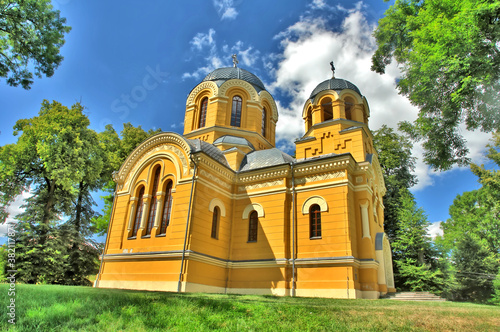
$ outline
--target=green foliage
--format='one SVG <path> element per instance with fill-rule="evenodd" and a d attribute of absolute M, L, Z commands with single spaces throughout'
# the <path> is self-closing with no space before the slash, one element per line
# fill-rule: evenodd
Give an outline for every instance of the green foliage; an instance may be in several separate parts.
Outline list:
<path fill-rule="evenodd" d="M 430 291 L 438 293 L 442 290 L 444 284 L 443 280 L 443 275 L 439 268 L 438 263 L 436 258 L 438 254 L 433 246 L 430 238 L 427 233 L 427 229 L 429 225 L 427 218 L 422 209 L 417 207 L 414 198 L 408 190 L 401 193 L 400 206 L 398 210 L 399 228 L 396 233 L 396 238 L 392 244 L 393 254 L 393 260 L 395 263 L 395 272 L 394 274 L 396 289 L 415 291 Z"/>
<path fill-rule="evenodd" d="M 393 129 L 383 125 L 380 129 L 374 132 L 373 141 L 378 154 L 378 158 L 383 172 L 386 189 L 386 193 L 384 197 L 384 229 L 391 243 L 396 239 L 396 233 L 399 228 L 398 213 L 402 193 L 417 183 L 416 176 L 412 174 L 415 168 L 415 158 L 411 154 L 412 143 L 404 136 L 397 134 Z"/>
<path fill-rule="evenodd" d="M 51 103 L 44 100 L 38 116 L 17 121 L 15 127 L 15 135 L 19 135 L 17 143 L 4 146 L 0 151 L 0 191 L 2 195 L 2 208 L 4 212 L 8 204 L 24 191 L 30 190 L 32 196 L 25 201 L 25 212 L 15 217 L 19 220 L 16 244 L 16 266 L 20 281 L 30 283 L 89 284 L 86 278 L 90 271 L 96 271 L 98 252 L 95 245 L 87 239 L 90 235 L 90 221 L 95 215 L 92 208 L 95 203 L 89 193 L 104 186 L 107 168 L 105 164 L 105 153 L 100 144 L 98 134 L 88 128 L 89 120 L 83 113 L 83 107 L 78 103 L 69 108 L 55 101 Z"/>
<path fill-rule="evenodd" d="M 456 249 L 453 251 L 452 260 L 454 263 L 456 286 L 453 290 L 455 299 L 459 300 L 481 302 L 486 302 L 491 298 L 493 291 L 493 279 L 494 279 L 499 267 L 498 261 L 495 256 L 481 241 L 470 234 L 466 233 L 456 245 Z"/>
<path fill-rule="evenodd" d="M 92 225 L 94 232 L 100 235 L 104 235 L 107 231 L 111 215 L 114 197 L 114 188 L 115 184 L 112 180 L 112 173 L 118 170 L 125 160 L 137 146 L 149 137 L 161 132 L 161 129 L 144 131 L 141 126 L 135 127 L 129 123 L 124 123 L 121 135 L 121 139 L 111 125 L 107 125 L 104 132 L 99 133 L 99 141 L 105 153 L 105 162 L 107 169 L 103 177 L 107 182 L 102 190 L 108 194 L 100 197 L 104 200 L 103 214 L 92 218 Z"/>
<path fill-rule="evenodd" d="M 452 274 L 450 295 L 459 300 L 484 302 L 493 294 L 493 282 L 500 260 L 500 185 L 500 173 L 495 170 L 487 170 L 484 165 L 479 166 L 472 163 L 471 169 L 479 178 L 482 185 L 480 189 L 464 193 L 456 197 L 449 209 L 450 218 L 440 225 L 443 230 L 443 236 L 436 239 L 437 242 L 451 258 L 450 270 Z M 492 142 L 489 146 L 487 157 L 497 165 L 500 165 L 500 134 L 494 134 Z"/>
<path fill-rule="evenodd" d="M 490 303 L 498 305 L 500 305 L 500 268 L 496 276 L 496 277 L 493 282 L 493 295 L 491 301 L 490 299 Z"/>
<path fill-rule="evenodd" d="M 29 89 L 33 83 L 33 74 L 40 78 L 44 75 L 50 78 L 54 73 L 55 69 L 59 66 L 63 59 L 59 52 L 65 41 L 63 36 L 72 29 L 65 25 L 66 19 L 60 17 L 59 11 L 53 9 L 49 0 L 16 0 L 12 1 L 0 0 L 0 77 L 5 77 L 9 85 L 16 86 L 20 84 L 25 89 Z"/>
<path fill-rule="evenodd" d="M 398 90 L 420 109 L 418 118 L 413 124 L 405 122 L 399 127 L 416 140 L 424 140 L 424 160 L 435 169 L 449 169 L 453 164 L 464 165 L 468 164 L 466 143 L 459 130 L 459 125 L 465 125 L 470 130 L 480 129 L 487 132 L 500 130 L 500 54 L 497 49 L 500 38 L 500 2 L 492 0 L 428 0 L 424 1 L 404 0 L 397 0 L 386 12 L 374 34 L 377 42 L 378 48 L 372 58 L 372 70 L 383 74 L 387 65 L 394 59 L 400 64 L 402 76 L 397 85 Z"/>

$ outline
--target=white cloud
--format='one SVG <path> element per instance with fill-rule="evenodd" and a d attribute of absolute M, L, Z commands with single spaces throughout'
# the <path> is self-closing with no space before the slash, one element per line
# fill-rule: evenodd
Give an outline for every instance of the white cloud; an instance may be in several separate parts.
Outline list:
<path fill-rule="evenodd" d="M 430 224 L 427 230 L 428 235 L 434 240 L 436 237 L 437 236 L 441 236 L 443 235 L 443 231 L 440 226 L 441 226 L 442 221 L 438 221 Z"/>
<path fill-rule="evenodd" d="M 195 37 L 190 41 L 191 45 L 198 51 L 202 50 L 205 46 L 214 47 L 215 45 L 215 41 L 214 37 L 215 33 L 215 30 L 211 28 L 212 29 L 209 29 L 208 33 L 197 33 Z"/>
<path fill-rule="evenodd" d="M 227 66 L 231 66 L 232 62 L 231 54 L 237 54 L 240 64 L 248 68 L 253 66 L 258 59 L 260 59 L 260 52 L 252 47 L 244 44 L 244 42 L 240 41 L 231 46 L 227 45 L 222 46 L 221 51 L 217 46 L 217 42 L 215 36 L 217 31 L 211 29 L 206 33 L 198 33 L 190 42 L 193 46 L 193 51 L 198 51 L 203 57 L 203 64 L 192 72 L 183 73 L 182 78 L 183 80 L 192 78 L 199 80 L 215 69 Z"/>
<path fill-rule="evenodd" d="M 339 8 L 335 9 L 344 11 L 347 15 L 342 23 L 340 31 L 333 31 L 327 28 L 327 21 L 319 16 L 306 16 L 276 35 L 275 39 L 280 41 L 282 53 L 269 57 L 264 66 L 277 68 L 269 72 L 276 78 L 269 88 L 272 94 L 278 89 L 290 97 L 289 104 L 280 103 L 279 108 L 280 116 L 276 131 L 278 146 L 291 147 L 294 140 L 303 135 L 304 127 L 302 116 L 303 106 L 310 93 L 318 83 L 331 77 L 329 62 L 333 60 L 336 68 L 335 77 L 353 82 L 367 99 L 370 109 L 370 128 L 375 131 L 384 124 L 395 129 L 400 121 L 412 121 L 417 118 L 418 110 L 406 97 L 399 95 L 396 86 L 396 79 L 401 76 L 397 64 L 393 63 L 387 67 L 384 76 L 371 71 L 371 57 L 376 48 L 376 43 L 372 35 L 375 26 L 368 23 L 362 12 L 364 6 L 362 2 L 358 2 L 353 9 Z M 413 155 L 417 157 L 416 172 L 419 182 L 412 190 L 419 190 L 433 184 L 433 177 L 439 174 L 433 171 L 422 160 L 423 149 L 417 142 L 413 149 Z M 489 135 L 484 133 L 470 132 L 460 129 L 467 141 L 470 152 L 469 157 L 476 162 L 480 159 Z M 325 4 L 319 0 L 316 5 Z"/>
<path fill-rule="evenodd" d="M 15 218 L 18 214 L 23 213 L 25 209 L 21 207 L 25 202 L 24 200 L 30 197 L 32 195 L 28 192 L 23 192 L 21 195 L 17 196 L 15 200 L 10 205 L 7 210 L 7 211 L 9 215 L 6 220 L 4 224 L 0 224 L 0 237 L 5 237 L 8 230 L 8 224 L 11 223 L 17 223 L 17 219 L 16 221 Z"/>
<path fill-rule="evenodd" d="M 325 0 L 313 0 L 311 4 L 309 6 L 313 9 L 322 9 L 326 7 L 326 3 Z"/>
<path fill-rule="evenodd" d="M 217 11 L 221 19 L 222 20 L 226 19 L 229 20 L 235 19 L 237 17 L 238 13 L 234 6 L 233 0 L 213 0 L 213 4 Z"/>

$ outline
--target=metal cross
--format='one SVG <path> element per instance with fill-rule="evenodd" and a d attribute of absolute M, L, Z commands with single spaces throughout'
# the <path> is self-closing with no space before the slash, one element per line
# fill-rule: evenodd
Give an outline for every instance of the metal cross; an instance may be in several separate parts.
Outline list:
<path fill-rule="evenodd" d="M 335 78 L 334 73 L 335 75 L 335 67 L 333 61 L 331 61 L 330 64 L 332 72 L 332 78 Z"/>
<path fill-rule="evenodd" d="M 240 62 L 237 60 L 237 54 L 233 54 L 232 56 L 233 62 L 233 66 L 236 67 L 238 66 L 236 65 Z"/>

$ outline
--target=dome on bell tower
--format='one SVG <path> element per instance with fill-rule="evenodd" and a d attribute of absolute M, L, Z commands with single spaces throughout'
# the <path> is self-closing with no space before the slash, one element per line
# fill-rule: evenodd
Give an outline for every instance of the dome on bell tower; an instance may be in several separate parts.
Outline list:
<path fill-rule="evenodd" d="M 360 91 L 357 86 L 350 82 L 346 80 L 337 78 L 332 78 L 324 81 L 318 84 L 312 92 L 309 99 L 312 99 L 321 92 L 327 90 L 333 90 L 337 92 L 347 89 L 353 90 L 354 91 L 361 96 L 362 95 Z"/>

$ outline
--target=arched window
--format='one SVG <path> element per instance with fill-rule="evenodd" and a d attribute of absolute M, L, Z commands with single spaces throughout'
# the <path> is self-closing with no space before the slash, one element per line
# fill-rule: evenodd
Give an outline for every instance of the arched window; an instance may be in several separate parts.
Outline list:
<path fill-rule="evenodd" d="M 171 211 L 172 203 L 172 183 L 170 180 L 166 187 L 164 201 L 162 216 L 160 228 L 160 234 L 166 234 L 166 230 L 169 224 L 170 220 Z"/>
<path fill-rule="evenodd" d="M 315 204 L 310 207 L 309 213 L 310 223 L 310 238 L 321 238 L 321 210 L 319 204 Z"/>
<path fill-rule="evenodd" d="M 205 126 L 206 122 L 207 107 L 208 103 L 208 98 L 206 97 L 202 100 L 200 110 L 199 124 L 198 128 L 201 128 Z"/>
<path fill-rule="evenodd" d="M 138 198 L 136 211 L 134 219 L 134 223 L 132 233 L 132 237 L 136 237 L 138 230 L 140 226 L 142 216 L 143 206 L 144 187 L 141 187 Z"/>
<path fill-rule="evenodd" d="M 248 242 L 256 242 L 257 240 L 258 226 L 258 214 L 255 210 L 250 213 L 249 220 Z"/>
<path fill-rule="evenodd" d="M 266 137 L 266 129 L 267 117 L 267 113 L 265 108 L 263 108 L 262 113 L 262 136 L 265 137 Z"/>
<path fill-rule="evenodd" d="M 349 120 L 352 120 L 352 108 L 354 104 L 354 101 L 350 98 L 346 98 L 345 101 L 345 118 Z"/>
<path fill-rule="evenodd" d="M 240 127 L 241 123 L 241 116 L 242 102 L 242 98 L 239 96 L 234 96 L 232 100 L 231 121 L 231 126 Z"/>
<path fill-rule="evenodd" d="M 326 98 L 322 101 L 321 108 L 322 106 L 323 116 L 323 121 L 327 121 L 333 119 L 333 110 L 332 101 L 330 98 Z"/>
<path fill-rule="evenodd" d="M 312 110 L 310 107 L 307 112 L 306 118 L 307 124 L 307 130 L 309 130 L 312 126 Z"/>
<path fill-rule="evenodd" d="M 217 206 L 215 207 L 214 208 L 212 222 L 211 237 L 215 239 L 219 238 L 218 237 L 219 217 L 220 215 L 220 210 L 218 206 Z"/>
<path fill-rule="evenodd" d="M 157 166 L 154 177 L 152 193 L 152 197 L 150 206 L 148 219 L 146 227 L 146 234 L 144 235 L 150 235 L 151 233 L 152 228 L 154 224 L 158 202 L 157 197 L 158 186 L 160 177 L 161 168 Z"/>

